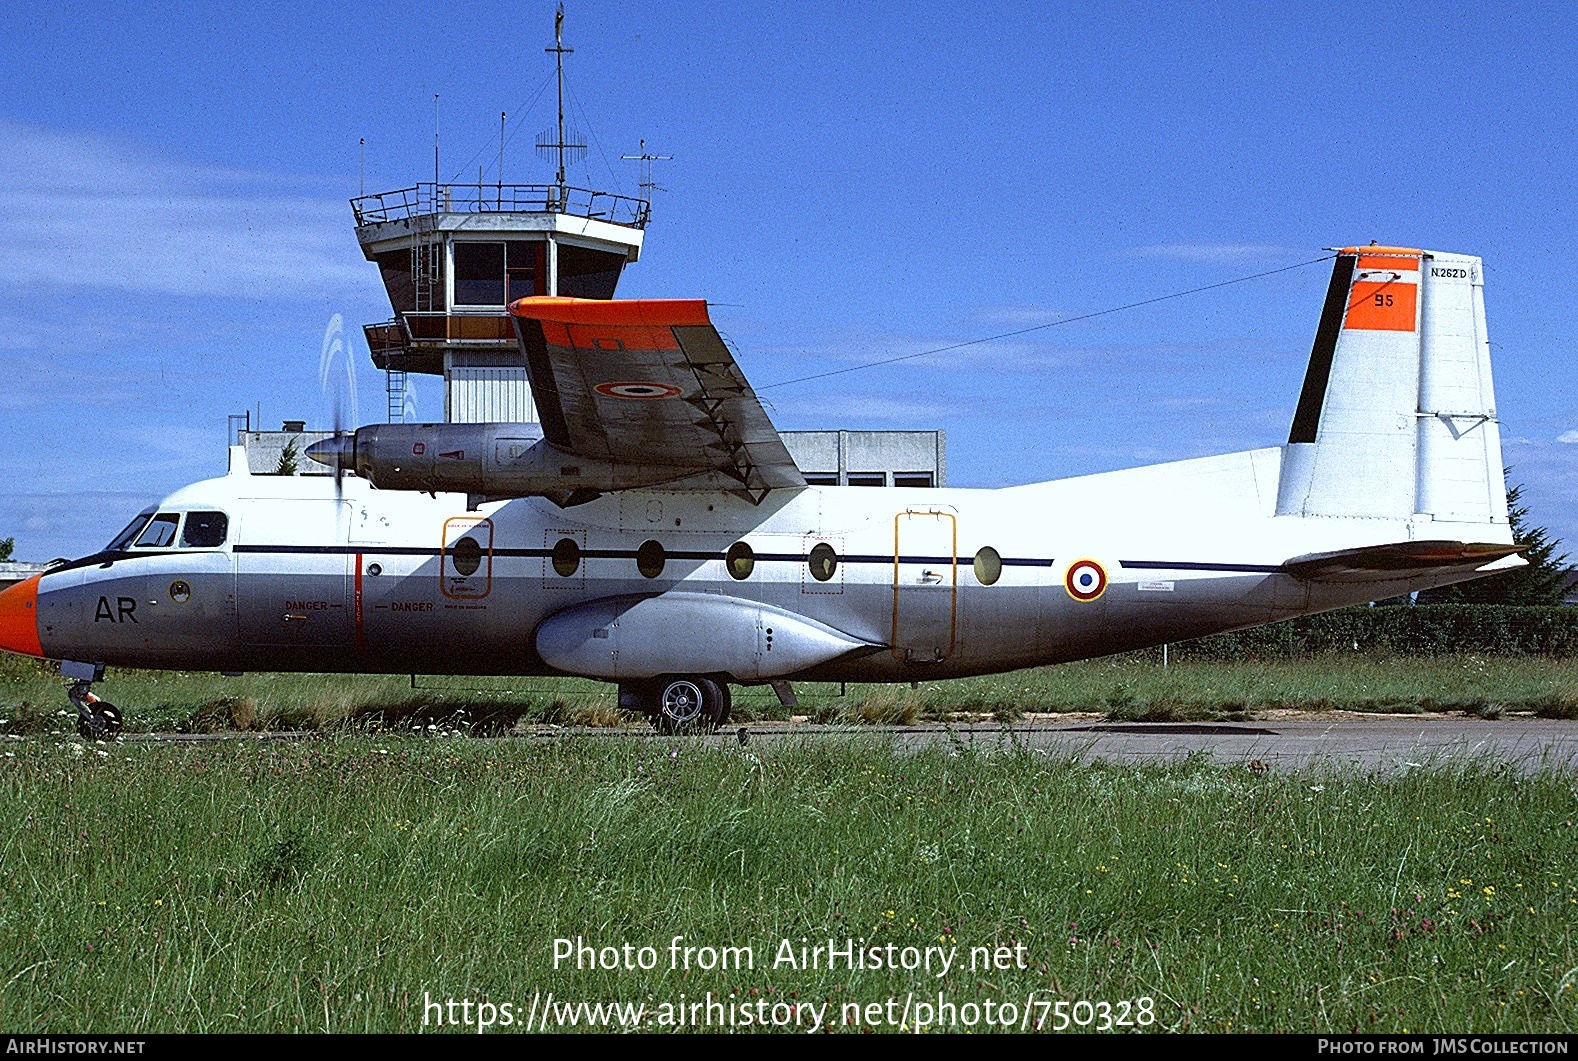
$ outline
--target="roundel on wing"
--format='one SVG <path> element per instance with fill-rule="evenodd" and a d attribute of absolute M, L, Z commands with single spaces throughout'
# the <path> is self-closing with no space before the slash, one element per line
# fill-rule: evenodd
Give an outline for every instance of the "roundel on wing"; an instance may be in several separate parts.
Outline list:
<path fill-rule="evenodd" d="M 607 382 L 596 385 L 594 389 L 597 393 L 610 397 L 637 400 L 649 400 L 670 398 L 679 396 L 682 392 L 680 387 L 662 383 L 641 381 L 624 381 L 620 382 Z"/>
<path fill-rule="evenodd" d="M 1065 587 L 1070 596 L 1078 602 L 1091 602 L 1101 597 L 1108 585 L 1108 577 L 1101 564 L 1092 559 L 1081 559 L 1070 564 L 1065 577 Z"/>

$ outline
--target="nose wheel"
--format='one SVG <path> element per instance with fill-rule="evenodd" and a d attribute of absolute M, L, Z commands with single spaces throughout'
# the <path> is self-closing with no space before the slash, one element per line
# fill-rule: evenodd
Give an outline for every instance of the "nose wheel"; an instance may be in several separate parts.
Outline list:
<path fill-rule="evenodd" d="M 78 680 L 68 689 L 68 697 L 77 711 L 77 733 L 83 738 L 89 740 L 112 740 L 121 733 L 123 724 L 120 711 L 112 704 L 96 696 L 91 690 L 92 681 Z"/>

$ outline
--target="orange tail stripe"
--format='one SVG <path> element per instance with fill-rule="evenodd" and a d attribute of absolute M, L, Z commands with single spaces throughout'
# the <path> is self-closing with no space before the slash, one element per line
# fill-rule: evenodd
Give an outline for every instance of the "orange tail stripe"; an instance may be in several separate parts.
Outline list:
<path fill-rule="evenodd" d="M 1352 285 L 1344 328 L 1362 330 L 1415 331 L 1418 285 L 1414 283 L 1357 281 Z"/>
<path fill-rule="evenodd" d="M 1403 257 L 1364 255 L 1359 257 L 1357 265 L 1358 270 L 1382 269 L 1405 272 L 1420 270 L 1420 257 Z"/>

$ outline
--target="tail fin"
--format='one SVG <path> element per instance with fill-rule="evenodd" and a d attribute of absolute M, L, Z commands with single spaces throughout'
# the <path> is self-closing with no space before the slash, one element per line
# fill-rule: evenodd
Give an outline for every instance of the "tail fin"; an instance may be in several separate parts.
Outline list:
<path fill-rule="evenodd" d="M 1481 260 L 1476 257 L 1409 249 L 1370 246 L 1339 251 L 1283 461 L 1277 508 L 1278 515 L 1363 517 L 1506 526 L 1507 506 L 1485 322 Z M 1453 532 L 1428 537 L 1457 538 Z"/>

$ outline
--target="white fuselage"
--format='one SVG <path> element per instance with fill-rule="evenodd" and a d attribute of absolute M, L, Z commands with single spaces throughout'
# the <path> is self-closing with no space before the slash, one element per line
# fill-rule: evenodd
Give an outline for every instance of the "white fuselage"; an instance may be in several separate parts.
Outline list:
<path fill-rule="evenodd" d="M 773 491 L 758 505 L 727 494 L 629 490 L 563 510 L 545 499 L 527 498 L 468 507 L 465 495 L 378 491 L 351 477 L 338 493 L 330 478 L 231 475 L 194 484 L 164 499 L 159 514 L 224 513 L 225 541 L 217 547 L 134 547 L 86 558 L 45 574 L 38 585 L 38 635 L 45 656 L 117 665 L 214 669 L 517 674 L 579 673 L 616 681 L 692 669 L 742 682 L 789 678 L 888 681 L 954 677 L 1064 661 L 1250 626 L 1473 576 L 1467 570 L 1408 580 L 1337 584 L 1303 582 L 1282 568 L 1289 559 L 1319 552 L 1453 534 L 1439 522 L 1276 515 L 1283 448 L 1272 448 L 997 490 L 820 487 Z M 1474 526 L 1464 540 L 1485 540 L 1485 526 Z"/>

